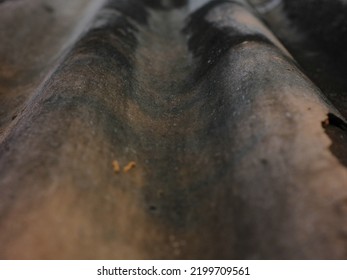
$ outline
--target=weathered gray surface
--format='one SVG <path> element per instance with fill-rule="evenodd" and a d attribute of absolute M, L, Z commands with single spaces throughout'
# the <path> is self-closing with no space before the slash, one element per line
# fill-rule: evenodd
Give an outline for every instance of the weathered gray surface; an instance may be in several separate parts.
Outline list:
<path fill-rule="evenodd" d="M 8 33 L 15 19 L 23 24 L 5 44 L 0 44 L 0 125 L 0 258 L 118 258 L 154 259 L 283 258 L 346 258 L 347 176 L 345 150 L 346 125 L 341 115 L 325 101 L 324 95 L 299 69 L 296 62 L 245 1 L 212 1 L 197 9 L 204 1 L 175 1 L 175 6 L 166 1 L 75 1 L 72 7 L 53 1 L 18 1 L 0 3 L 0 34 Z M 123 167 L 134 161 L 136 166 L 128 171 L 116 173 L 112 164 L 116 160 Z M 28 12 L 29 7 L 43 14 L 37 17 Z M 32 31 L 34 26 L 46 26 L 41 30 Z"/>

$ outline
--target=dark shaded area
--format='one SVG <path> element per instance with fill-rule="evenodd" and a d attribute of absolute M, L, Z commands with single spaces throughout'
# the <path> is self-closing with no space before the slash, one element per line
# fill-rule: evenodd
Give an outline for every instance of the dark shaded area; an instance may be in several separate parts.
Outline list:
<path fill-rule="evenodd" d="M 106 2 L 105 8 L 117 11 L 124 17 L 127 17 L 139 23 L 140 24 L 147 24 L 148 16 L 148 12 L 144 3 L 144 1 L 132 0 L 110 0 Z M 112 16 L 116 17 L 116 14 Z"/>
<path fill-rule="evenodd" d="M 160 10 L 164 10 L 181 7 L 187 4 L 187 0 L 183 0 L 171 1 L 165 5 L 162 0 L 141 0 L 143 1 L 135 0 L 109 0 L 106 5 L 105 8 L 113 9 L 119 12 L 124 16 L 132 19 L 141 24 L 147 24 L 148 18 L 148 8 Z"/>
<path fill-rule="evenodd" d="M 330 150 L 339 161 L 342 164 L 347 167 L 347 151 L 346 147 L 347 143 L 347 123 L 346 123 L 341 119 L 335 115 L 329 112 L 328 117 L 324 122 L 323 120 L 322 125 L 325 131 L 332 141 L 332 145 L 330 146 Z"/>
<path fill-rule="evenodd" d="M 293 23 L 297 24 L 299 30 L 301 30 L 310 35 L 321 45 L 335 57 L 341 60 L 341 56 L 346 60 L 347 36 L 347 5 L 338 0 L 308 0 L 304 1 L 298 0 L 284 0 L 285 9 Z"/>
<path fill-rule="evenodd" d="M 54 8 L 50 5 L 46 3 L 44 3 L 43 2 L 42 7 L 47 13 L 54 13 Z"/>
<path fill-rule="evenodd" d="M 172 0 L 168 2 L 170 3 L 166 3 L 166 6 L 163 2 L 165 1 L 161 0 L 143 0 L 146 6 L 157 9 L 164 9 L 177 8 L 185 6 L 188 2 L 188 0 Z"/>

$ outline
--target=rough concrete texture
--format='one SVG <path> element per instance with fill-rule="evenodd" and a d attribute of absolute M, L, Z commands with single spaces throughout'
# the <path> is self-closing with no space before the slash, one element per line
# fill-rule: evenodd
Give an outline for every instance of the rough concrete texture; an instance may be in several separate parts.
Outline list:
<path fill-rule="evenodd" d="M 346 149 L 347 127 L 343 92 L 333 99 L 308 78 L 312 72 L 301 65 L 302 58 L 290 44 L 297 36 L 314 46 L 308 34 L 290 33 L 284 46 L 261 20 L 266 17 L 244 0 L 185 1 L 133 0 L 90 1 L 18 0 L 0 3 L 0 259 L 343 259 L 347 257 L 347 153 Z M 289 18 L 298 8 L 287 6 L 288 16 L 283 11 L 273 12 L 267 19 L 284 17 L 278 22 L 295 25 Z M 326 58 L 331 50 L 318 41 Z M 280 24 L 273 30 L 282 41 Z M 304 24 L 299 19 L 300 30 L 304 30 Z M 335 82 L 326 78 L 326 84 Z"/>

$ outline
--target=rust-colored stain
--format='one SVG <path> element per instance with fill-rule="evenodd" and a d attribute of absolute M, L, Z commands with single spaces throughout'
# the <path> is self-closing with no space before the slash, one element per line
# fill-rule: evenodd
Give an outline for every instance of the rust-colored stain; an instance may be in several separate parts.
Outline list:
<path fill-rule="evenodd" d="M 112 163 L 113 169 L 115 173 L 119 173 L 121 170 L 121 168 L 119 162 L 116 160 L 115 159 Z"/>
<path fill-rule="evenodd" d="M 132 161 L 128 163 L 123 169 L 124 173 L 126 173 L 135 168 L 136 166 L 136 162 L 134 161 Z"/>

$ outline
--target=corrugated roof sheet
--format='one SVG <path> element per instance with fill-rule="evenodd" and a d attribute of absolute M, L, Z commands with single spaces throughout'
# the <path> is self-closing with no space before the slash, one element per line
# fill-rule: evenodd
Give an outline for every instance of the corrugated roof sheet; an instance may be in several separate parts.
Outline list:
<path fill-rule="evenodd" d="M 107 0 L 103 1 L 7 0 L 0 3 L 0 258 L 5 259 L 254 259 L 334 259 L 347 257 L 346 246 L 347 182 L 345 64 L 346 2 L 341 0 L 271 1 L 218 0 L 212 1 Z"/>

